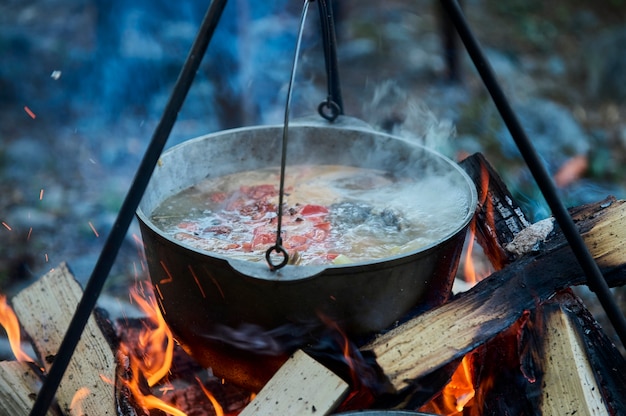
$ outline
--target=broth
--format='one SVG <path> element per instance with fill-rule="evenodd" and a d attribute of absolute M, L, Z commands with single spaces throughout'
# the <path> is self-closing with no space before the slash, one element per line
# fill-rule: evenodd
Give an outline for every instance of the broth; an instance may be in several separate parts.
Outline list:
<path fill-rule="evenodd" d="M 283 247 L 290 253 L 290 264 L 339 264 L 369 261 L 409 252 L 438 242 L 456 230 L 468 211 L 466 198 L 447 175 L 422 178 L 398 177 L 384 171 L 337 165 L 289 165 L 286 172 L 282 227 Z M 265 261 L 265 251 L 275 244 L 276 235 L 279 171 L 278 167 L 241 172 L 216 178 L 208 178 L 163 201 L 152 213 L 152 222 L 170 237 L 200 250 L 251 261 Z"/>

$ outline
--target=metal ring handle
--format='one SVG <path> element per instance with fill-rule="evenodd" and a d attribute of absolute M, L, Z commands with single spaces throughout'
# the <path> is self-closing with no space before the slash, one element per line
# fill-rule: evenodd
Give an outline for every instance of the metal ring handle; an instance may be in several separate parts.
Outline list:
<path fill-rule="evenodd" d="M 329 121 L 334 121 L 342 112 L 340 106 L 335 102 L 330 99 L 326 99 L 328 100 L 322 102 L 318 107 L 318 112 L 320 116 Z"/>
<path fill-rule="evenodd" d="M 266 260 L 272 271 L 277 270 L 287 265 L 289 260 L 289 256 L 287 252 L 283 246 L 279 244 L 277 244 L 267 249 L 265 256 Z M 274 264 L 271 257 L 272 252 L 282 253 L 284 259 L 278 264 Z"/>

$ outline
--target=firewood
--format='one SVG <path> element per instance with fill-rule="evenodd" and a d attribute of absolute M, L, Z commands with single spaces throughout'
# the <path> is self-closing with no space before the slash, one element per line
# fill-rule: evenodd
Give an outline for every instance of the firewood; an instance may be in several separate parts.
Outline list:
<path fill-rule="evenodd" d="M 598 324 L 579 298 L 574 295 L 572 291 L 567 290 L 559 294 L 539 308 L 541 313 L 539 335 L 543 341 L 544 348 L 538 355 L 537 363 L 544 375 L 542 382 L 543 390 L 543 398 L 541 402 L 542 413 L 546 415 L 577 414 L 619 414 L 626 406 L 626 360 Z"/>
<path fill-rule="evenodd" d="M 544 339 L 543 370 L 544 368 L 541 413 L 548 416 L 552 415 L 557 416 L 568 414 L 587 415 L 608 415 L 609 413 L 603 400 L 600 388 L 594 376 L 594 371 L 586 357 L 585 348 L 583 341 L 577 332 L 571 318 L 559 305 L 545 311 L 545 331 L 542 331 Z"/>
<path fill-rule="evenodd" d="M 241 412 L 239 416 L 288 415 L 328 415 L 340 402 L 348 391 L 348 384 L 321 364 L 299 349 L 285 363 L 263 388 L 251 403 Z"/>
<path fill-rule="evenodd" d="M 496 171 L 489 163 L 482 154 L 476 153 L 463 160 L 459 164 L 472 179 L 477 189 L 478 197 L 478 205 L 472 226 L 475 230 L 476 239 L 483 249 L 487 257 L 497 271 L 515 259 L 516 255 L 506 249 L 506 245 L 512 241 L 518 233 L 531 225 L 518 205 L 505 184 Z"/>
<path fill-rule="evenodd" d="M 41 383 L 41 380 L 38 373 L 29 363 L 13 361 L 0 362 L 0 414 L 17 416 L 28 415 L 33 405 L 36 393 Z M 45 414 L 48 416 L 59 416 L 60 414 L 54 406 Z"/>
<path fill-rule="evenodd" d="M 479 283 L 473 288 L 445 304 L 416 317 L 374 340 L 362 349 L 374 353 L 378 364 L 396 390 L 400 391 L 412 381 L 432 372 L 455 359 L 460 358 L 513 324 L 524 310 L 530 310 L 564 288 L 585 283 L 585 277 L 561 232 L 557 232 L 547 240 L 537 254 L 530 253 Z M 605 274 L 608 283 L 612 286 L 623 284 L 626 280 L 626 201 L 608 200 L 582 207 L 573 212 L 575 221 L 592 254 Z"/>
<path fill-rule="evenodd" d="M 66 264 L 61 264 L 15 296 L 12 301 L 14 310 L 25 331 L 30 337 L 45 369 L 49 370 L 76 308 L 82 296 L 82 289 L 69 270 Z M 114 384 L 116 361 L 111 345 L 92 314 L 79 342 L 55 396 L 61 409 L 65 414 L 116 415 Z"/>

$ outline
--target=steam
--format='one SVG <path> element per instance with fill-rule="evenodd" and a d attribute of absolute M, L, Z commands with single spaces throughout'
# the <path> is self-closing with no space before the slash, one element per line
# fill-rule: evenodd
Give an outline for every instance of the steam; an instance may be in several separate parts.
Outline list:
<path fill-rule="evenodd" d="M 456 134 L 456 128 L 450 120 L 440 119 L 420 100 L 410 95 L 394 81 L 388 79 L 375 89 L 372 100 L 363 107 L 364 120 L 368 122 L 376 129 L 391 134 L 416 142 L 441 153 L 449 156 L 451 152 L 451 140 Z"/>
<path fill-rule="evenodd" d="M 294 349 L 302 345 L 306 339 L 310 338 L 310 333 L 319 327 L 319 323 L 309 323 L 301 322 L 297 324 L 285 324 L 269 330 L 262 328 L 261 326 L 249 323 L 243 323 L 236 327 L 232 327 L 221 324 L 216 324 L 211 333 L 202 334 L 203 338 L 211 340 L 216 340 L 241 350 L 255 353 L 261 355 L 278 356 Z"/>

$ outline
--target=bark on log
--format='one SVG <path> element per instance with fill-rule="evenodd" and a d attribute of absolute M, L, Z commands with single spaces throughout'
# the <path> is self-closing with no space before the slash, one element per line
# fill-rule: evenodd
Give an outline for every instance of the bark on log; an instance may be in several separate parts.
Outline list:
<path fill-rule="evenodd" d="M 431 310 L 379 337 L 363 348 L 373 353 L 378 364 L 396 390 L 401 391 L 410 382 L 434 371 L 451 361 L 463 356 L 510 326 L 518 319 L 523 311 L 532 309 L 564 288 L 585 283 L 585 277 L 574 256 L 561 233 L 557 232 L 548 239 L 538 254 L 526 256 L 497 272 L 446 304 Z M 582 207 L 573 212 L 575 221 L 589 248 L 611 286 L 622 285 L 626 280 L 626 202 L 612 199 Z"/>
<path fill-rule="evenodd" d="M 89 320 L 58 389 L 56 397 L 61 410 L 66 414 L 116 415 L 114 386 L 116 363 L 110 340 L 104 335 L 93 314 Z M 82 295 L 82 289 L 65 264 L 61 264 L 15 296 L 12 300 L 14 310 L 25 331 L 33 341 L 36 350 L 46 370 L 50 368 L 68 326 Z"/>
<path fill-rule="evenodd" d="M 515 202 L 510 192 L 498 174 L 481 153 L 476 153 L 463 160 L 459 164 L 468 174 L 476 185 L 478 197 L 478 204 L 475 217 L 471 226 L 475 231 L 476 240 L 480 244 L 491 263 L 496 270 L 501 269 L 516 258 L 514 254 L 506 250 L 506 245 L 512 241 L 519 232 L 531 225 L 525 216 L 522 210 Z"/>

